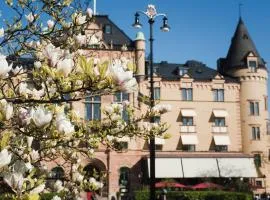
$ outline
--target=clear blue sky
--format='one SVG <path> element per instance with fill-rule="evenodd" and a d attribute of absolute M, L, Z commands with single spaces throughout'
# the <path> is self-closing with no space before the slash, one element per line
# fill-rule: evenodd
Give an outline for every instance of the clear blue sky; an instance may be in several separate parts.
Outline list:
<path fill-rule="evenodd" d="M 133 39 L 138 31 L 131 26 L 134 20 L 134 13 L 138 10 L 145 10 L 148 4 L 152 4 L 156 5 L 157 11 L 161 13 L 166 13 L 169 19 L 169 23 L 172 29 L 169 33 L 164 33 L 159 30 L 162 22 L 162 18 L 157 19 L 155 23 L 155 30 L 154 35 L 155 39 L 154 48 L 154 57 L 155 61 L 159 61 L 166 60 L 170 62 L 182 63 L 189 59 L 195 59 L 201 61 L 211 67 L 216 69 L 216 60 L 220 57 L 225 57 L 229 47 L 231 38 L 235 30 L 239 17 L 239 3 L 243 3 L 242 10 L 242 17 L 259 52 L 266 62 L 270 62 L 270 0 L 213 0 L 132 0 L 97 0 L 97 12 L 100 14 L 108 14 L 111 19 Z M 149 26 L 145 17 L 141 17 L 141 22 L 144 26 L 142 30 L 147 38 L 149 37 Z"/>
<path fill-rule="evenodd" d="M 243 3 L 242 10 L 242 17 L 259 52 L 266 62 L 270 62 L 270 0 L 175 0 L 97 0 L 97 12 L 100 14 L 106 14 L 122 29 L 134 40 L 137 30 L 130 25 L 134 22 L 134 14 L 137 10 L 141 10 L 145 11 L 148 4 L 152 4 L 156 5 L 157 11 L 168 15 L 171 31 L 167 33 L 163 33 L 159 29 L 162 24 L 162 18 L 158 18 L 155 23 L 154 38 L 155 36 L 154 51 L 154 60 L 157 62 L 164 60 L 177 63 L 183 63 L 188 60 L 193 59 L 201 61 L 211 67 L 216 69 L 216 60 L 221 57 L 225 57 L 229 47 L 231 38 L 235 30 L 239 18 L 238 7 L 239 3 Z M 0 26 L 2 26 L 2 21 L 4 17 L 11 17 L 11 12 L 8 11 L 4 5 L 4 1 L 0 0 L 0 8 L 2 15 L 0 19 Z M 145 17 L 141 17 L 141 23 L 145 26 L 140 30 L 145 33 L 145 37 L 149 38 L 149 26 Z M 87 0 L 92 4 L 93 0 Z"/>

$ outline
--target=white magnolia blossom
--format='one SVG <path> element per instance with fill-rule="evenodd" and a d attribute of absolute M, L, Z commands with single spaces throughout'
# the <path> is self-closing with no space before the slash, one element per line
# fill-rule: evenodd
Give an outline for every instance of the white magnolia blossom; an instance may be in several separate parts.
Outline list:
<path fill-rule="evenodd" d="M 115 139 L 115 137 L 111 135 L 107 135 L 106 137 L 108 141 L 111 141 Z"/>
<path fill-rule="evenodd" d="M 34 99 L 39 99 L 43 96 L 45 95 L 45 89 L 43 88 L 39 90 L 35 89 L 33 89 L 30 93 Z"/>
<path fill-rule="evenodd" d="M 45 188 L 45 184 L 40 184 L 40 185 L 30 191 L 30 194 L 38 194 L 42 192 L 43 192 L 43 191 Z"/>
<path fill-rule="evenodd" d="M 0 38 L 4 37 L 4 29 L 3 26 L 0 30 Z"/>
<path fill-rule="evenodd" d="M 14 75 L 19 74 L 20 71 L 21 73 L 22 67 L 23 66 L 15 66 L 17 67 L 12 69 L 13 74 L 16 74 Z"/>
<path fill-rule="evenodd" d="M 26 162 L 28 163 L 25 163 L 25 168 L 26 166 L 27 171 L 31 171 L 34 167 L 30 162 Z"/>
<path fill-rule="evenodd" d="M 83 175 L 76 171 L 77 172 L 73 173 L 73 177 L 72 175 L 73 180 L 78 182 L 81 183 L 83 181 L 84 177 Z"/>
<path fill-rule="evenodd" d="M 0 55 L 0 67 L 1 65 L 0 70 L 0 78 L 4 78 L 8 76 L 8 74 L 11 70 L 12 68 L 12 64 L 8 65 L 8 63 L 6 59 L 6 56 L 5 56 L 1 54 Z"/>
<path fill-rule="evenodd" d="M 152 110 L 153 112 L 162 114 L 168 112 L 170 112 L 172 108 L 173 107 L 169 104 L 157 104 L 159 105 L 155 105 Z"/>
<path fill-rule="evenodd" d="M 137 89 L 138 85 L 136 80 L 137 79 L 133 78 L 127 81 L 122 83 L 121 88 L 121 90 L 127 93 L 132 93 L 136 91 L 137 91 Z"/>
<path fill-rule="evenodd" d="M 22 189 L 23 184 L 24 180 L 23 174 L 22 173 L 12 172 L 14 173 L 8 172 L 4 174 L 4 181 L 14 190 L 18 192 L 20 192 Z"/>
<path fill-rule="evenodd" d="M 86 16 L 85 16 L 80 13 L 76 15 L 75 18 L 75 24 L 77 25 L 81 25 L 85 23 L 86 23 Z"/>
<path fill-rule="evenodd" d="M 32 150 L 30 154 L 31 158 L 33 161 L 37 161 L 40 157 L 40 156 L 37 150 Z"/>
<path fill-rule="evenodd" d="M 58 180 L 54 183 L 53 188 L 56 192 L 60 192 L 64 189 L 63 184 L 61 180 Z"/>
<path fill-rule="evenodd" d="M 111 105 L 107 105 L 106 107 L 105 105 L 104 111 L 108 113 L 108 114 L 112 114 L 114 110 L 112 106 Z"/>
<path fill-rule="evenodd" d="M 60 197 L 56 195 L 57 196 L 55 196 L 50 200 L 61 200 L 61 198 Z"/>
<path fill-rule="evenodd" d="M 29 125 L 31 121 L 32 117 L 34 113 L 34 110 L 32 109 L 26 110 L 28 109 L 23 108 L 19 108 L 19 112 L 18 115 L 21 125 Z M 27 141 L 28 143 L 28 139 L 27 137 Z M 31 143 L 32 145 L 32 140 Z M 30 144 L 29 142 L 28 144 Z"/>
<path fill-rule="evenodd" d="M 68 59 L 59 60 L 57 64 L 57 71 L 63 73 L 66 78 L 72 70 L 74 66 L 74 62 L 73 59 L 67 58 Z"/>
<path fill-rule="evenodd" d="M 73 126 L 69 120 L 68 120 L 64 114 L 65 113 L 58 113 L 56 117 L 56 128 L 59 132 L 64 133 L 67 138 L 70 138 L 71 137 L 73 132 L 75 131 L 74 126 L 74 124 Z"/>
<path fill-rule="evenodd" d="M 0 101 L 2 112 L 3 113 L 6 120 L 12 119 L 11 118 L 13 115 L 13 106 L 10 102 L 9 104 L 5 99 L 4 99 L 0 100 Z"/>
<path fill-rule="evenodd" d="M 18 90 L 21 96 L 22 95 L 26 97 L 29 97 L 27 96 L 33 92 L 29 89 L 29 88 L 27 83 L 23 82 L 22 81 L 19 85 Z"/>
<path fill-rule="evenodd" d="M 31 13 L 33 12 L 29 13 L 28 15 L 25 15 L 26 18 L 29 23 L 32 23 L 34 20 L 35 19 L 33 14 Z"/>
<path fill-rule="evenodd" d="M 8 151 L 7 149 L 3 149 L 0 153 L 0 169 L 4 167 L 5 166 L 6 166 L 11 162 L 12 154 L 8 152 Z"/>
<path fill-rule="evenodd" d="M 29 136 L 27 136 L 27 146 L 30 147 L 32 146 L 32 143 L 34 138 Z"/>
<path fill-rule="evenodd" d="M 54 24 L 55 24 L 53 20 L 48 20 L 47 23 L 49 29 L 53 28 Z"/>
<path fill-rule="evenodd" d="M 39 68 L 43 65 L 42 64 L 40 61 L 36 61 L 35 63 L 34 61 L 34 67 L 38 69 Z"/>
<path fill-rule="evenodd" d="M 42 106 L 39 106 L 38 108 L 34 110 L 33 117 L 32 117 L 34 122 L 37 127 L 42 127 L 50 123 L 52 119 L 53 116 L 51 112 L 47 110 Z"/>
<path fill-rule="evenodd" d="M 93 12 L 94 11 L 90 8 L 87 8 L 86 12 L 89 17 L 92 18 Z"/>
<path fill-rule="evenodd" d="M 92 186 L 93 184 L 93 186 L 96 190 L 102 188 L 103 187 L 103 183 L 100 182 L 95 179 L 96 178 L 91 177 L 89 180 L 89 182 Z"/>
<path fill-rule="evenodd" d="M 53 44 L 49 43 L 44 49 L 42 53 L 42 55 L 50 61 L 50 65 L 53 67 L 55 67 L 60 58 L 63 54 L 63 50 L 60 49 L 60 47 L 56 48 Z"/>
<path fill-rule="evenodd" d="M 86 44 L 86 35 L 85 35 L 77 34 L 79 35 L 74 35 L 75 42 L 79 45 L 81 46 Z"/>
<path fill-rule="evenodd" d="M 114 64 L 110 66 L 110 70 L 112 75 L 112 77 L 116 83 L 120 88 L 121 90 L 126 92 L 129 93 L 133 92 L 137 90 L 137 82 L 135 78 L 133 76 L 133 72 L 131 71 L 124 71 L 123 67 L 121 65 L 117 64 Z"/>

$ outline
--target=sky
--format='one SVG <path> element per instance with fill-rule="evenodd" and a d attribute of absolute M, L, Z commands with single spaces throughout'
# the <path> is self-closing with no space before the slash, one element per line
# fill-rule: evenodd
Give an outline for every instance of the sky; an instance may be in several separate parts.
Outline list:
<path fill-rule="evenodd" d="M 260 54 L 266 62 L 270 62 L 270 39 L 267 38 L 270 34 L 270 0 L 173 0 L 96 0 L 97 4 L 97 13 L 109 15 L 109 18 L 125 32 L 131 39 L 135 39 L 135 36 L 138 31 L 144 32 L 147 40 L 149 38 L 149 25 L 145 16 L 141 16 L 140 20 L 143 25 L 142 30 L 136 29 L 131 26 L 134 22 L 134 15 L 137 10 L 146 11 L 147 5 L 151 3 L 155 5 L 158 13 L 163 13 L 167 14 L 172 31 L 164 33 L 159 30 L 162 24 L 162 17 L 156 19 L 154 26 L 154 62 L 167 61 L 173 63 L 184 63 L 188 60 L 197 60 L 202 62 L 212 68 L 216 68 L 216 60 L 221 57 L 226 57 L 230 42 L 235 30 L 239 17 L 239 3 L 241 3 L 241 15 Z M 0 27 L 3 23 L 1 21 L 6 17 L 12 17 L 10 12 L 4 5 L 4 1 L 0 0 L 0 9 L 2 16 L 0 19 Z M 90 6 L 93 5 L 93 0 L 80 0 L 90 2 Z M 147 41 L 147 50 L 149 53 L 149 42 Z"/>
<path fill-rule="evenodd" d="M 239 18 L 239 5 L 241 2 L 241 15 L 260 54 L 266 62 L 270 63 L 270 40 L 268 36 L 270 36 L 270 0 L 173 0 L 96 0 L 97 4 L 97 13 L 108 15 L 111 20 L 123 30 L 131 39 L 135 39 L 135 36 L 138 31 L 143 31 L 147 39 L 149 38 L 149 25 L 145 16 L 141 16 L 140 20 L 143 25 L 141 30 L 136 29 L 131 26 L 134 22 L 134 15 L 137 10 L 146 11 L 147 5 L 151 3 L 155 5 L 158 13 L 163 13 L 167 14 L 172 31 L 164 33 L 159 30 L 162 24 L 162 17 L 156 19 L 154 26 L 154 62 L 167 61 L 173 63 L 184 63 L 188 60 L 197 60 L 202 62 L 212 68 L 216 68 L 216 60 L 221 57 L 226 57 L 230 42 L 236 28 Z M 0 0 L 0 8 L 2 16 L 0 19 L 0 26 L 2 25 L 1 18 L 6 17 L 11 17 L 11 13 L 4 7 L 4 1 Z M 89 1 L 91 6 L 94 0 L 81 0 L 84 1 Z M 149 43 L 147 40 L 147 51 L 149 52 Z"/>

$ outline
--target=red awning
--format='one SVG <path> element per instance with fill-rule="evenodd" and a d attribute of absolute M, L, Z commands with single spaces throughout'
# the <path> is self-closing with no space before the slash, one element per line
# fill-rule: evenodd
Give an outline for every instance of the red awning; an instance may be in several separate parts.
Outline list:
<path fill-rule="evenodd" d="M 215 189 L 223 189 L 223 186 L 213 183 L 209 182 L 204 182 L 199 184 L 198 184 L 191 187 L 193 189 L 206 189 L 210 188 Z"/>
<path fill-rule="evenodd" d="M 186 188 L 186 186 L 182 184 L 175 182 L 168 182 L 162 181 L 164 182 L 157 182 L 155 185 L 156 188 L 170 187 L 173 188 Z"/>

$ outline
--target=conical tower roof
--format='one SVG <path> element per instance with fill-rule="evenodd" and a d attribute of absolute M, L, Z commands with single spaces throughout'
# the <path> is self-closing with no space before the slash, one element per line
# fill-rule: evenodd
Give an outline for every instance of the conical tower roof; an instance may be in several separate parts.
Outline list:
<path fill-rule="evenodd" d="M 265 63 L 258 52 L 254 43 L 251 38 L 245 25 L 242 19 L 243 18 L 240 18 L 235 32 L 231 42 L 231 43 L 224 65 L 225 63 L 224 69 L 229 69 L 237 67 L 243 67 L 247 66 L 246 59 L 247 55 L 251 52 L 258 58 L 258 67 L 265 67 Z"/>

